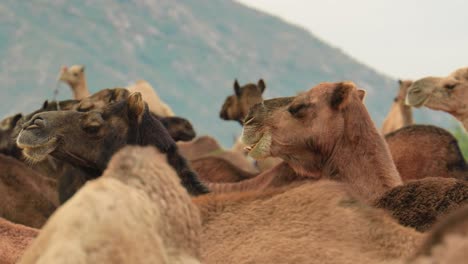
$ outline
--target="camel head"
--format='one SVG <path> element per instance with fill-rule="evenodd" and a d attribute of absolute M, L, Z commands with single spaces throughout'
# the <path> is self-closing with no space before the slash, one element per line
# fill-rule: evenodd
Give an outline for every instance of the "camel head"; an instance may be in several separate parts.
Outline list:
<path fill-rule="evenodd" d="M 12 116 L 10 116 L 0 121 L 0 153 L 6 154 L 9 155 L 16 155 L 15 151 L 16 149 L 15 144 L 13 138 L 14 132 L 17 122 L 24 116 L 20 113 L 19 113 Z"/>
<path fill-rule="evenodd" d="M 81 112 L 85 112 L 97 109 L 102 109 L 110 104 L 122 101 L 126 99 L 130 96 L 130 92 L 124 88 L 113 88 L 111 89 L 104 89 L 95 93 L 90 96 L 83 99 L 79 102 L 74 109 Z"/>
<path fill-rule="evenodd" d="M 60 73 L 59 80 L 64 82 L 68 84 L 72 87 L 74 87 L 79 84 L 83 82 L 85 78 L 84 74 L 85 68 L 83 65 L 72 65 L 71 67 L 63 66 Z"/>
<path fill-rule="evenodd" d="M 289 97 L 267 100 L 254 106 L 245 119 L 242 140 L 248 147 L 249 155 L 256 159 L 260 159 L 272 156 L 281 158 L 294 167 L 294 162 L 303 160 L 305 156 L 315 158 L 317 163 L 323 163 L 331 155 L 336 143 L 344 137 L 349 137 L 353 135 L 352 131 L 345 131 L 359 125 L 356 120 L 351 120 L 345 112 L 352 112 L 357 104 L 362 105 L 364 91 L 358 90 L 352 82 L 341 82 L 339 83 L 322 83 L 306 92 L 294 97 Z"/>
<path fill-rule="evenodd" d="M 243 120 L 252 106 L 262 101 L 263 100 L 262 95 L 266 87 L 265 82 L 261 78 L 257 84 L 250 83 L 240 87 L 239 83 L 235 79 L 234 86 L 234 94 L 227 97 L 224 103 L 220 112 L 220 117 L 224 120 L 233 120 L 237 121 L 242 125 Z"/>
<path fill-rule="evenodd" d="M 418 107 L 425 106 L 434 110 L 444 111 L 451 114 L 457 118 L 460 119 L 462 115 L 466 115 L 468 110 L 466 106 L 468 103 L 468 67 L 457 70 L 446 77 L 425 77 L 414 82 L 408 89 L 406 100 L 406 104 L 411 106 Z"/>
<path fill-rule="evenodd" d="M 17 138 L 17 144 L 22 150 L 25 157 L 34 162 L 44 160 L 49 154 L 57 159 L 67 161 L 73 165 L 80 167 L 103 170 L 111 156 L 115 152 L 132 138 L 136 137 L 134 129 L 141 121 L 145 108 L 145 104 L 140 94 L 136 93 L 129 96 L 126 100 L 110 105 L 105 108 L 87 112 L 69 111 L 52 111 L 35 114 L 31 119 L 22 125 L 22 129 Z"/>
<path fill-rule="evenodd" d="M 187 119 L 179 117 L 160 117 L 159 119 L 164 126 L 168 131 L 172 138 L 176 141 L 189 141 L 196 137 L 196 133 L 192 125 Z"/>

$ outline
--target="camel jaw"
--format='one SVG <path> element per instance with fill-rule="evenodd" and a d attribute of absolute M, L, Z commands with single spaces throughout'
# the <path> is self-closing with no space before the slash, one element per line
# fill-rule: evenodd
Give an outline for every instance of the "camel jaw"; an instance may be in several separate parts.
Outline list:
<path fill-rule="evenodd" d="M 265 133 L 255 142 L 251 142 L 248 146 L 244 148 L 248 153 L 249 156 L 255 159 L 263 159 L 271 156 L 270 153 L 270 149 L 272 140 L 271 135 L 270 133 Z"/>
<path fill-rule="evenodd" d="M 56 137 L 49 138 L 44 142 L 34 143 L 36 142 L 29 142 L 30 140 L 28 136 L 22 130 L 18 137 L 16 142 L 18 147 L 23 150 L 21 151 L 27 159 L 32 162 L 39 162 L 45 160 L 49 154 L 56 150 L 58 146 L 58 141 Z"/>

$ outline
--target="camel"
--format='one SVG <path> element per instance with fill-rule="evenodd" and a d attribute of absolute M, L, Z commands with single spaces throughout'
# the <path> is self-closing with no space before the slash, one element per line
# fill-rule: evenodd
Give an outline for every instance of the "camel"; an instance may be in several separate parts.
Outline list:
<path fill-rule="evenodd" d="M 392 155 L 392 157 L 398 171 L 404 182 L 423 178 L 436 176 L 441 177 L 451 177 L 464 180 L 468 180 L 468 167 L 459 146 L 456 138 L 450 133 L 444 129 L 430 125 L 410 125 L 385 135 L 385 139 Z"/>
<path fill-rule="evenodd" d="M 451 214 L 437 225 L 436 225 L 412 258 L 409 259 L 408 263 L 419 264 L 423 264 L 438 263 L 442 264 L 457 263 L 465 263 L 468 258 L 468 206 L 466 206 L 461 209 Z"/>
<path fill-rule="evenodd" d="M 140 93 L 133 93 L 126 99 L 109 105 L 98 111 L 79 112 L 75 111 L 54 111 L 38 113 L 25 123 L 17 138 L 17 144 L 27 158 L 34 162 L 44 160 L 49 155 L 61 161 L 66 162 L 86 173 L 86 180 L 99 177 L 106 167 L 108 162 L 113 154 L 125 145 L 150 145 L 154 146 L 167 155 L 169 164 L 177 171 L 182 183 L 191 195 L 200 195 L 208 191 L 200 182 L 183 157 L 179 154 L 177 146 L 161 123 L 150 113 L 146 104 L 143 100 Z M 65 190 L 59 189 L 59 194 Z"/>
<path fill-rule="evenodd" d="M 462 124 L 466 131 L 468 128 L 468 67 L 458 69 L 446 77 L 425 77 L 414 82 L 408 89 L 406 100 L 406 104 L 411 106 L 418 107 L 426 106 L 431 109 L 447 112 L 453 116 L 462 123 Z"/>
<path fill-rule="evenodd" d="M 19 113 L 12 116 L 7 117 L 0 121 L 0 153 L 3 154 L 11 156 L 20 156 L 20 152 L 18 148 L 16 148 L 16 146 L 13 139 L 12 140 L 14 130 L 17 122 L 22 118 L 22 115 L 23 114 Z"/>
<path fill-rule="evenodd" d="M 56 191 L 56 181 L 41 175 L 21 162 L 8 156 L 0 155 L 0 217 L 4 218 L 10 221 L 32 227 L 40 228 L 54 211 L 58 205 L 58 199 Z"/>
<path fill-rule="evenodd" d="M 82 65 L 73 65 L 69 67 L 66 66 L 62 66 L 59 77 L 59 80 L 68 84 L 72 90 L 74 99 L 80 100 L 89 96 L 90 94 L 86 82 L 85 71 L 85 67 Z"/>
<path fill-rule="evenodd" d="M 68 84 L 72 90 L 74 99 L 79 100 L 83 99 L 91 95 L 87 86 L 85 74 L 85 67 L 82 65 L 73 65 L 69 67 L 62 66 L 59 77 L 59 80 Z M 142 95 L 144 100 L 148 103 L 150 111 L 154 113 L 159 116 L 165 117 L 174 116 L 174 113 L 170 107 L 164 102 L 160 98 L 152 86 L 148 82 L 143 80 L 139 80 L 134 84 L 127 87 L 127 88 L 131 93 L 136 92 L 140 92 Z"/>
<path fill-rule="evenodd" d="M 173 111 L 159 96 L 154 89 L 147 81 L 143 80 L 139 80 L 134 84 L 127 87 L 130 92 L 137 92 L 141 93 L 143 98 L 148 104 L 150 111 L 155 114 L 162 117 L 170 117 L 175 115 Z"/>
<path fill-rule="evenodd" d="M 16 263 L 23 254 L 27 247 L 32 243 L 33 239 L 37 236 L 39 231 L 37 229 L 18 224 L 13 223 L 7 220 L 0 217 L 0 263 L 5 264 L 12 264 Z"/>
<path fill-rule="evenodd" d="M 263 101 L 262 95 L 266 88 L 266 85 L 263 79 L 260 79 L 257 84 L 250 83 L 241 87 L 236 79 L 233 86 L 234 88 L 234 94 L 227 97 L 221 108 L 220 117 L 224 120 L 233 120 L 239 122 L 242 126 L 245 117 L 252 106 Z M 280 159 L 272 157 L 260 160 L 257 160 L 256 164 L 260 171 L 264 171 L 274 167 L 282 161 Z M 246 155 L 248 153 L 244 150 L 246 146 L 239 138 L 230 150 Z"/>
<path fill-rule="evenodd" d="M 236 166 L 227 160 L 219 157 L 213 156 L 207 156 L 209 157 L 204 157 L 195 160 L 189 161 L 192 168 L 197 174 L 201 181 L 212 182 L 237 182 L 252 178 L 256 176 L 256 173 L 251 173 L 240 168 Z"/>
<path fill-rule="evenodd" d="M 234 166 L 246 172 L 245 176 L 258 174 L 258 169 L 241 153 L 230 150 L 226 150 L 213 138 L 209 136 L 201 136 L 189 142 L 179 142 L 177 143 L 181 153 L 188 161 L 192 163 L 200 159 L 210 158 L 210 166 L 219 167 L 226 165 L 225 161 L 229 162 L 229 166 Z M 212 171 L 214 168 L 205 167 L 203 171 Z M 221 180 L 221 177 L 213 176 L 220 180 Z M 225 180 L 230 181 L 227 177 Z M 220 161 L 219 165 L 216 161 Z M 208 166 L 208 163 L 204 164 Z M 218 158 L 223 160 L 216 159 Z"/>
<path fill-rule="evenodd" d="M 413 123 L 413 118 L 412 111 L 411 107 L 405 104 L 405 100 L 408 88 L 412 85 L 412 81 L 408 80 L 399 80 L 399 90 L 397 95 L 394 99 L 394 103 L 392 105 L 388 114 L 383 123 L 382 130 L 382 134 L 385 135 L 389 133 L 399 129 L 405 126 L 412 125 Z"/>
<path fill-rule="evenodd" d="M 349 184 L 357 195 L 370 205 L 380 205 L 396 216 L 403 215 L 416 208 L 418 203 L 409 203 L 404 200 L 393 199 L 399 196 L 410 196 L 415 189 L 415 185 L 402 185 L 402 181 L 393 161 L 387 145 L 376 129 L 363 103 L 365 92 L 356 88 L 350 81 L 340 83 L 322 83 L 307 92 L 295 97 L 279 98 L 265 101 L 252 107 L 244 122 L 243 140 L 248 146 L 249 155 L 258 158 L 273 156 L 282 158 L 298 175 L 313 177 L 320 171 L 319 178 L 336 180 Z M 450 179 L 438 178 L 425 181 L 419 181 L 415 184 L 419 190 L 430 190 L 435 185 L 447 191 L 424 196 L 428 203 L 421 205 L 420 214 L 431 212 L 439 217 L 425 218 L 426 222 L 411 220 L 401 223 L 418 228 L 425 229 L 434 224 L 438 218 L 461 206 L 468 197 L 467 182 Z M 452 200 L 451 196 L 458 198 Z"/>
<path fill-rule="evenodd" d="M 84 99 L 73 108 L 78 111 L 83 112 L 94 110 L 101 109 L 112 103 L 118 102 L 127 99 L 131 92 L 124 88 L 114 88 L 110 89 L 103 89 Z M 190 141 L 197 135 L 191 123 L 186 119 L 181 117 L 173 116 L 162 116 L 155 114 L 153 111 L 152 113 L 164 126 L 168 131 L 172 138 L 176 141 Z"/>
<path fill-rule="evenodd" d="M 54 213 L 18 263 L 22 264 L 37 263 L 155 263 L 199 263 L 201 222 L 198 209 L 191 203 L 189 195 L 180 184 L 175 172 L 167 162 L 167 158 L 152 147 L 126 147 L 115 153 L 102 177 L 89 182 L 72 198 Z"/>

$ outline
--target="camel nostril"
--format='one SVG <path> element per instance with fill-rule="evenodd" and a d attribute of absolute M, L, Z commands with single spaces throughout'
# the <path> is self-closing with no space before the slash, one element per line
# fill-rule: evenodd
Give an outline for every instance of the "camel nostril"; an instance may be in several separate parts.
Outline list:
<path fill-rule="evenodd" d="M 31 124 L 26 127 L 26 129 L 30 129 L 41 128 L 45 127 L 45 121 L 44 119 L 40 117 L 36 117 L 31 123 Z"/>

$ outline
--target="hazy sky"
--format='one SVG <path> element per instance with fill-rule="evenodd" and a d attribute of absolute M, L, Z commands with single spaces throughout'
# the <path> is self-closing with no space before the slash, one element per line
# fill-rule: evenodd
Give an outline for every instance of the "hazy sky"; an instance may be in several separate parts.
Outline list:
<path fill-rule="evenodd" d="M 468 0 L 462 0 L 290 0 L 239 0 L 239 2 L 280 17 L 289 22 L 302 26 L 323 40 L 343 50 L 349 55 L 381 72 L 396 78 L 418 78 L 427 75 L 446 75 L 457 68 L 468 65 Z"/>

